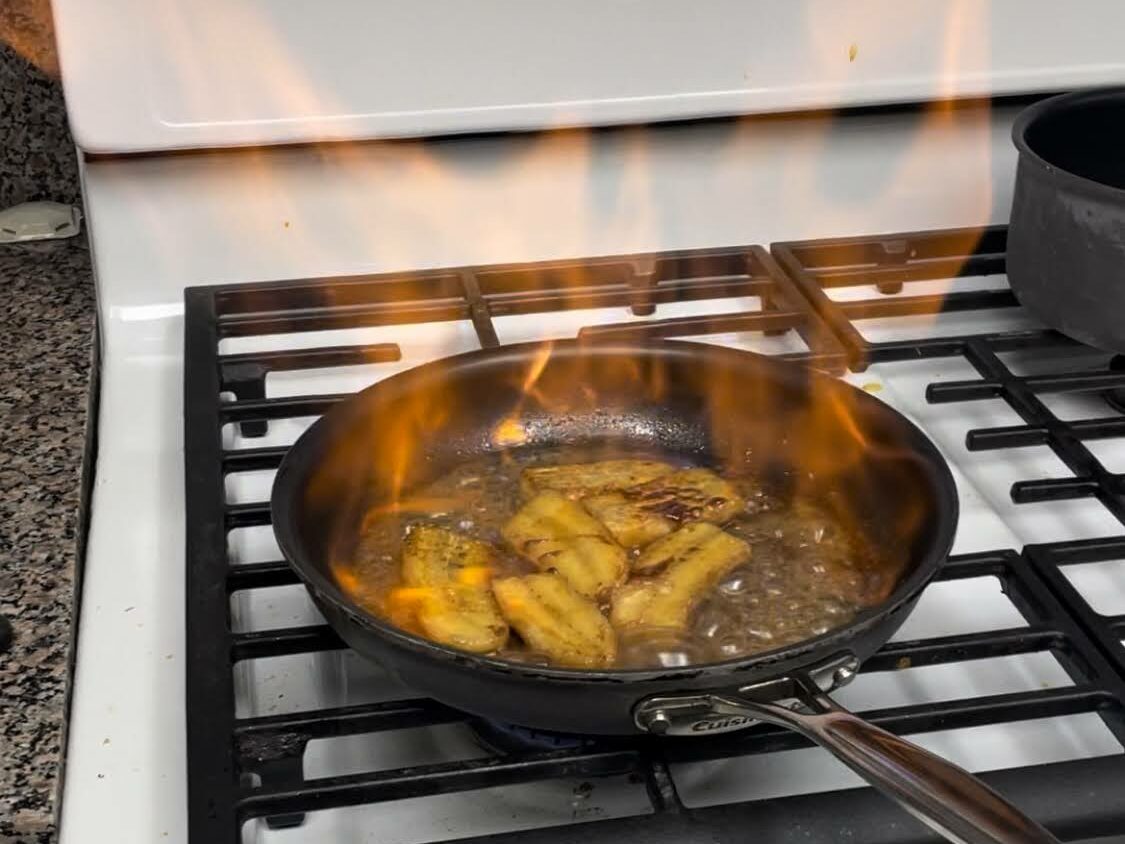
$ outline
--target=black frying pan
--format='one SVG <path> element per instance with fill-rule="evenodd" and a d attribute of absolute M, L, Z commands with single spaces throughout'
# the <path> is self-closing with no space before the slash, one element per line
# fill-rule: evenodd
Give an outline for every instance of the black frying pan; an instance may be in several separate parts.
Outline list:
<path fill-rule="evenodd" d="M 986 844 L 1056 840 L 965 771 L 840 709 L 827 697 L 897 630 L 950 550 L 959 508 L 952 476 L 936 448 L 916 427 L 883 403 L 843 383 L 800 366 L 734 350 L 682 342 L 589 346 L 568 341 L 475 352 L 434 362 L 386 379 L 333 408 L 298 440 L 279 468 L 272 495 L 273 524 L 280 546 L 327 620 L 354 649 L 398 674 L 405 683 L 453 707 L 505 722 L 567 733 L 619 735 L 644 732 L 687 736 L 723 732 L 765 721 L 793 728 L 824 746 L 857 772 L 951 840 Z M 752 657 L 682 668 L 590 671 L 547 668 L 460 652 L 400 630 L 359 607 L 335 581 L 330 561 L 348 553 L 366 509 L 444 473 L 471 456 L 512 444 L 512 429 L 519 432 L 517 447 L 575 444 L 671 453 L 720 468 L 751 459 L 763 475 L 806 485 L 801 492 L 843 503 L 876 544 L 901 563 L 896 586 L 886 599 L 842 627 L 818 637 Z"/>

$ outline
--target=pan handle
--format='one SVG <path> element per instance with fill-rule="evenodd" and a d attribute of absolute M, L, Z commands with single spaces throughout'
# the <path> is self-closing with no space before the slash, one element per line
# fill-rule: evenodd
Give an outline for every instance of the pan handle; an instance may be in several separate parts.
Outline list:
<path fill-rule="evenodd" d="M 768 689 L 746 688 L 734 694 L 710 694 L 681 698 L 658 698 L 643 702 L 637 710 L 637 723 L 647 730 L 672 734 L 703 734 L 734 729 L 762 721 L 793 729 L 821 745 L 867 781 L 947 840 L 961 844 L 1059 844 L 1058 839 L 967 771 L 891 733 L 865 721 L 839 706 L 807 678 L 790 679 L 784 702 L 768 698 L 776 694 L 777 682 L 768 683 Z"/>

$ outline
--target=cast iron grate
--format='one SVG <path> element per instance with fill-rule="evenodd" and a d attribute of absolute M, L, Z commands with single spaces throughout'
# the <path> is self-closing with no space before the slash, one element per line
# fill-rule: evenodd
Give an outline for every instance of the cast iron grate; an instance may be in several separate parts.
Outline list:
<path fill-rule="evenodd" d="M 956 290 L 918 295 L 896 296 L 908 283 L 1003 274 L 1005 265 L 1006 227 L 959 229 L 772 244 L 770 251 L 844 345 L 851 370 L 860 371 L 875 363 L 959 354 L 967 340 L 988 341 L 1011 351 L 1029 343 L 1064 341 L 1059 335 L 1046 331 L 1018 332 L 952 337 L 927 336 L 873 343 L 864 337 L 855 323 L 867 319 L 1015 307 L 1019 305 L 1010 289 L 988 290 Z M 834 288 L 874 286 L 880 296 L 836 302 L 827 293 Z"/>
<path fill-rule="evenodd" d="M 688 336 L 735 331 L 798 332 L 809 351 L 790 355 L 827 370 L 923 356 L 961 355 L 975 362 L 985 384 L 943 385 L 930 392 L 935 401 L 1005 394 L 1027 421 L 1027 430 L 971 432 L 981 442 L 1003 448 L 1046 436 L 1087 486 L 1062 483 L 1052 493 L 1085 494 L 1121 504 L 1108 477 L 1081 453 L 1082 423 L 1068 436 L 1031 401 L 1037 388 L 1005 370 L 995 353 L 1026 344 L 1064 342 L 1047 331 L 866 345 L 850 322 L 863 316 L 951 307 L 906 297 L 839 309 L 821 294 L 819 283 L 878 283 L 887 293 L 916 278 L 1003 271 L 1003 230 L 991 229 L 977 243 L 968 232 L 943 232 L 848 240 L 843 273 L 810 273 L 800 261 L 838 253 L 839 241 L 774 246 L 785 273 L 760 246 L 531 265 L 445 270 L 408 276 L 380 276 L 188 289 L 185 297 L 185 458 L 187 493 L 187 692 L 189 841 L 239 842 L 243 822 L 264 817 L 275 827 L 299 823 L 306 812 L 549 779 L 630 774 L 645 784 L 652 813 L 623 819 L 584 822 L 580 834 L 591 841 L 744 841 L 749 831 L 768 841 L 835 841 L 845 835 L 874 844 L 931 840 L 921 826 L 869 788 L 688 809 L 679 797 L 669 765 L 804 747 L 803 738 L 766 726 L 717 740 L 594 742 L 558 751 L 498 754 L 481 759 L 306 779 L 301 759 L 310 740 L 461 722 L 466 716 L 427 699 L 407 700 L 248 718 L 236 717 L 233 673 L 240 661 L 325 651 L 345 647 L 324 625 L 232 633 L 229 598 L 235 593 L 297 583 L 284 561 L 230 565 L 226 541 L 230 530 L 270 524 L 266 502 L 227 504 L 223 480 L 229 473 L 276 469 L 285 447 L 224 450 L 221 427 L 236 422 L 246 438 L 263 435 L 270 421 L 320 415 L 341 395 L 265 397 L 267 372 L 397 361 L 401 352 L 395 344 L 338 346 L 277 352 L 219 354 L 221 338 L 364 326 L 471 320 L 481 347 L 499 345 L 492 316 L 611 306 L 627 307 L 644 319 L 582 329 L 580 336 Z M 890 644 L 863 668 L 866 673 L 1030 653 L 1053 653 L 1073 681 L 1072 686 L 892 708 L 865 714 L 895 732 L 916 733 L 1095 712 L 1125 746 L 1125 665 L 1107 637 L 1121 630 L 1121 619 L 1097 616 L 1064 580 L 1052 577 L 1065 546 L 955 556 L 938 579 L 996 577 L 1028 626 Z M 1125 774 L 1125 754 L 986 773 L 983 777 L 1065 838 L 1095 837 L 1125 828 L 1125 802 L 1116 786 Z M 717 316 L 661 318 L 660 305 L 671 301 L 717 299 L 759 295 L 763 309 Z M 562 826 L 471 839 L 550 844 L 573 840 L 574 828 Z M 953 300 L 957 308 L 1010 306 L 1009 294 Z M 1116 553 L 1123 539 L 1070 553 Z M 1085 429 L 1086 435 L 1121 435 L 1108 421 Z M 1030 496 L 1052 494 L 1032 484 Z"/>
<path fill-rule="evenodd" d="M 882 292 L 899 292 L 907 283 L 952 278 L 961 280 L 1005 273 L 1006 227 L 993 227 L 774 244 L 770 250 L 846 347 L 851 369 L 861 370 L 874 363 L 922 357 L 961 356 L 971 364 L 981 378 L 929 385 L 926 397 L 931 404 L 1002 399 L 1023 420 L 1019 425 L 971 430 L 966 433 L 966 449 L 976 452 L 1048 446 L 1072 474 L 1066 476 L 1018 480 L 1010 488 L 1011 500 L 1019 505 L 1093 497 L 1125 528 L 1125 474 L 1108 469 L 1089 447 L 1089 442 L 1125 437 L 1125 418 L 1120 411 L 1125 372 L 1121 357 L 1094 353 L 1080 369 L 1067 366 L 1079 344 L 1050 330 L 1026 330 L 957 337 L 931 337 L 915 345 L 896 341 L 872 342 L 864 337 L 855 323 L 873 316 L 901 316 L 968 309 L 1017 307 L 1018 303 L 1010 290 L 958 291 L 955 284 L 946 295 L 834 300 L 827 292 L 832 288 L 874 286 Z M 1100 646 L 1119 671 L 1125 671 L 1125 613 L 1097 613 L 1062 570 L 1068 566 L 1125 560 L 1125 534 L 1028 546 L 1023 553 L 1075 615 L 1083 630 Z M 1044 371 L 1018 374 L 1003 360 L 1003 354 L 1018 351 L 1054 354 L 1053 364 Z M 1086 396 L 1090 399 L 1080 419 L 1063 419 L 1044 401 L 1044 396 Z"/>

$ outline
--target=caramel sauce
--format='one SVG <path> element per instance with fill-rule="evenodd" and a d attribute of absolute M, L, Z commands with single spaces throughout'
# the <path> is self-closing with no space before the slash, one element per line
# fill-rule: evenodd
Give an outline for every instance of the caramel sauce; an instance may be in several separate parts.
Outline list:
<path fill-rule="evenodd" d="M 827 508 L 811 500 L 791 499 L 770 491 L 750 473 L 741 476 L 724 473 L 746 500 L 745 508 L 721 527 L 752 546 L 751 561 L 728 574 L 697 607 L 688 630 L 681 633 L 660 629 L 619 632 L 618 668 L 674 667 L 740 658 L 799 642 L 848 624 L 864 609 L 883 601 L 897 583 L 902 561 L 887 560 L 856 528 L 843 525 Z M 375 508 L 364 521 L 348 575 L 349 591 L 359 603 L 382 617 L 394 619 L 385 599 L 400 582 L 401 541 L 414 524 L 426 521 L 492 544 L 497 551 L 495 577 L 531 573 L 535 567 L 504 544 L 499 529 L 521 507 L 520 474 L 524 468 L 613 458 L 664 459 L 688 469 L 689 462 L 654 453 L 607 454 L 576 447 L 516 448 L 471 459 L 390 507 Z M 514 634 L 498 657 L 547 665 L 545 657 L 530 652 Z"/>

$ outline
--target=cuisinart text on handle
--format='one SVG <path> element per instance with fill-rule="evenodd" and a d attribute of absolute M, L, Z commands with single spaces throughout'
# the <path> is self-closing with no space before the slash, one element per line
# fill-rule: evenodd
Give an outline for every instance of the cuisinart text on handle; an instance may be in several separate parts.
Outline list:
<path fill-rule="evenodd" d="M 740 729 L 756 723 L 757 719 L 749 716 L 741 715 L 733 715 L 701 719 L 694 722 L 690 725 L 690 732 L 697 733 L 720 733 Z"/>

